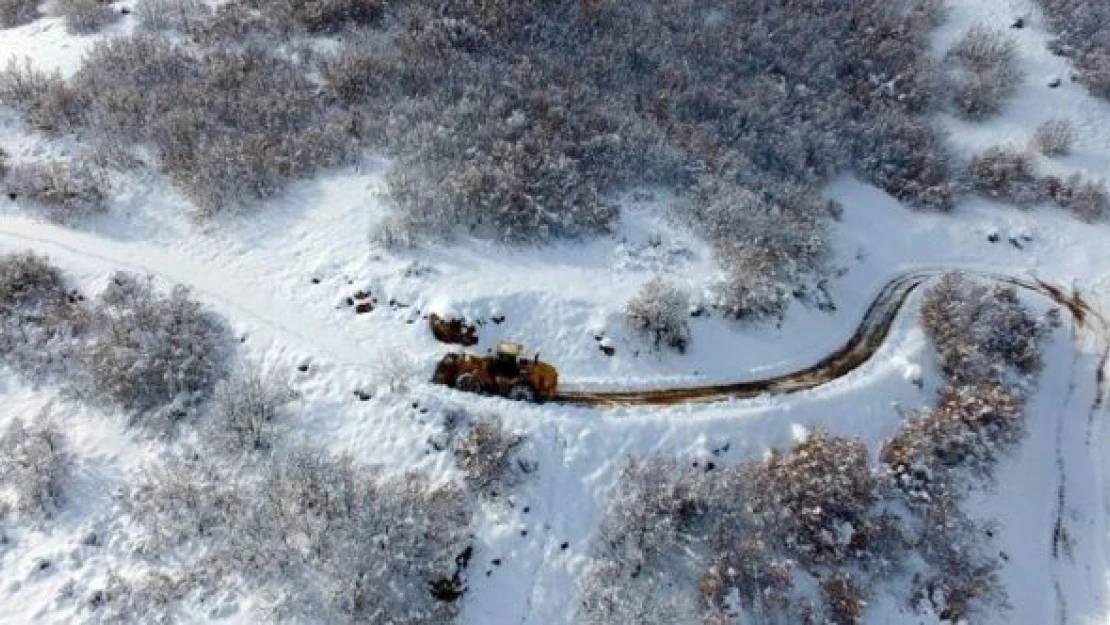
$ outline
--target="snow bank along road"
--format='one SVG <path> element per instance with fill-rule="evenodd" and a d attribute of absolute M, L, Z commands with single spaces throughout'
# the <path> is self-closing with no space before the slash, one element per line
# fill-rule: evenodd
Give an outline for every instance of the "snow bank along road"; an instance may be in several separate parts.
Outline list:
<path fill-rule="evenodd" d="M 220 276 L 222 272 L 150 245 L 128 241 L 112 241 L 33 221 L 0 218 L 0 245 L 13 249 L 28 249 L 57 258 L 87 261 L 154 275 L 172 282 L 188 286 L 203 300 L 260 323 L 282 338 L 312 351 L 323 350 L 338 364 L 355 367 L 370 366 L 362 349 L 344 338 L 313 332 L 309 336 L 296 328 L 312 327 L 311 320 L 299 318 L 304 313 L 295 306 Z M 809 367 L 768 378 L 722 384 L 664 389 L 562 392 L 553 401 L 588 406 L 664 405 L 749 398 L 767 394 L 783 394 L 812 389 L 842 377 L 859 368 L 881 348 L 893 324 L 911 294 L 925 282 L 953 269 L 933 268 L 908 271 L 889 280 L 871 303 L 852 336 L 839 348 Z M 1077 326 L 1092 332 L 1100 344 L 1101 355 L 1096 373 L 1100 402 L 1104 394 L 1105 370 L 1110 351 L 1110 322 L 1076 292 L 1036 279 L 972 270 L 965 273 L 1040 294 L 1068 310 Z M 196 283 L 203 275 L 203 284 Z"/>

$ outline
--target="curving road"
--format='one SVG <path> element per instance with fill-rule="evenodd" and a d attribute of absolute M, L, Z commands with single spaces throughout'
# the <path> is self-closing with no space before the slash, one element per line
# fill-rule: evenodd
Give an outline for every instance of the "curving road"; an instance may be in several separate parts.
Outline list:
<path fill-rule="evenodd" d="M 851 337 L 839 348 L 809 367 L 768 378 L 722 384 L 678 388 L 604 392 L 575 391 L 559 393 L 552 401 L 587 406 L 664 405 L 749 398 L 767 394 L 785 394 L 812 389 L 847 375 L 865 363 L 881 348 L 895 320 L 911 294 L 926 281 L 953 270 L 948 268 L 913 271 L 896 276 L 885 285 L 868 308 Z M 1097 373 L 1099 399 L 1103 396 L 1104 371 L 1110 352 L 1110 324 L 1078 294 L 1038 279 L 1028 279 L 987 272 L 958 270 L 976 277 L 1009 285 L 1042 295 L 1068 310 L 1077 326 L 1091 328 L 1101 342 L 1101 356 Z"/>
<path fill-rule="evenodd" d="M 635 405 L 667 405 L 749 398 L 767 394 L 785 394 L 812 389 L 849 374 L 868 361 L 880 349 L 910 295 L 926 281 L 953 270 L 1040 294 L 1068 310 L 1077 326 L 1091 330 L 1100 342 L 1102 352 L 1097 374 L 1099 406 L 1104 396 L 1105 370 L 1110 354 L 1110 323 L 1079 295 L 1068 289 L 1039 280 L 957 268 L 911 270 L 892 278 L 880 291 L 845 344 L 809 367 L 768 378 L 692 387 L 611 391 L 561 391 L 553 400 L 560 403 L 599 407 Z M 335 364 L 360 368 L 367 366 L 364 350 L 344 337 L 323 333 L 306 334 L 298 328 L 312 326 L 312 319 L 301 319 L 302 309 L 253 285 L 241 283 L 192 259 L 183 259 L 156 246 L 129 241 L 112 241 L 49 224 L 22 219 L 4 218 L 0 220 L 0 248 L 31 249 L 39 253 L 148 273 L 191 287 L 196 295 L 224 308 L 251 319 L 305 349 L 327 352 Z M 194 284 L 203 276 L 204 284 Z"/>

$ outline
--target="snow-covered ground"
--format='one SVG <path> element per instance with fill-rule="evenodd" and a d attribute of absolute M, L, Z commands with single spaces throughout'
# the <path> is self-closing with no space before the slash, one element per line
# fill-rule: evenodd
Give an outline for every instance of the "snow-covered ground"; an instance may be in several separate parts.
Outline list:
<path fill-rule="evenodd" d="M 560 368 L 561 384 L 571 388 L 651 387 L 763 377 L 811 364 L 847 339 L 870 300 L 889 277 L 913 267 L 978 268 L 1072 285 L 1102 310 L 1110 310 L 1110 257 L 1107 225 L 1086 225 L 1051 207 L 1023 211 L 975 198 L 949 214 L 913 213 L 875 189 L 845 176 L 827 191 L 846 208 L 834 231 L 837 265 L 846 271 L 829 284 L 837 309 L 832 313 L 795 306 L 780 326 L 741 326 L 716 317 L 692 319 L 691 349 L 684 355 L 655 353 L 622 326 L 620 308 L 643 283 L 660 273 L 694 293 L 704 293 L 716 272 L 704 241 L 666 220 L 664 192 L 626 197 L 618 234 L 583 243 L 523 250 L 469 239 L 395 254 L 374 247 L 368 234 L 386 212 L 378 196 L 384 165 L 337 171 L 299 185 L 259 212 L 196 225 L 183 215 L 182 201 L 153 178 L 119 181 L 112 215 L 78 230 L 43 223 L 15 202 L 0 198 L 0 253 L 30 249 L 50 257 L 90 293 L 98 292 L 112 270 L 150 273 L 166 284 L 187 284 L 197 298 L 227 317 L 243 341 L 240 355 L 289 374 L 301 396 L 294 434 L 375 464 L 448 476 L 454 468 L 443 454 L 426 453 L 431 425 L 410 405 L 452 403 L 500 416 L 531 439 L 540 470 L 513 495 L 514 506 L 492 505 L 479 513 L 463 623 L 478 625 L 571 623 L 590 538 L 601 519 L 605 495 L 628 457 L 659 454 L 733 462 L 783 446 L 814 426 L 864 438 L 874 449 L 897 428 L 903 414 L 930 404 L 939 379 L 911 304 L 876 357 L 846 379 L 785 398 L 661 408 L 587 409 L 466 396 L 424 383 L 445 348 L 432 340 L 422 314 L 448 309 L 482 321 L 480 350 L 502 339 L 518 339 Z M 1007 557 L 1003 573 L 1012 609 L 995 617 L 996 623 L 1100 623 L 1110 620 L 1110 574 L 1105 409 L 1094 410 L 1098 338 L 1065 326 L 1050 341 L 1045 371 L 1029 411 L 1029 436 L 1018 452 L 1003 462 L 996 488 L 972 498 L 978 514 L 1001 521 L 995 542 Z M 0 377 L 0 425 L 47 410 L 63 421 L 80 460 L 74 505 L 48 527 L 27 529 L 0 552 L 0 623 L 68 622 L 74 615 L 55 598 L 67 580 L 101 577 L 119 550 L 84 548 L 80 539 L 111 511 L 111 492 L 160 453 L 161 445 L 127 432 L 115 416 L 97 413 L 49 388 L 32 388 L 5 372 Z M 1027 27 L 1012 32 L 1018 42 L 1026 81 L 1003 114 L 978 125 L 944 117 L 955 151 L 970 154 L 996 144 L 1025 145 L 1037 125 L 1053 116 L 1071 119 L 1080 131 L 1073 155 L 1041 164 L 1046 171 L 1079 172 L 1110 179 L 1110 105 L 1070 82 L 1066 62 L 1047 53 L 1043 23 L 1029 1 L 951 0 L 948 19 L 935 35 L 938 55 L 971 24 L 1005 28 L 1020 14 Z M 0 32 L 0 57 L 27 55 L 39 65 L 72 73 L 92 38 L 67 37 L 57 20 Z M 18 162 L 65 150 L 6 118 L 0 121 L 0 145 Z M 408 389 L 389 391 L 381 381 L 396 353 L 412 360 Z M 366 289 L 378 303 L 370 314 L 356 315 L 345 299 Z M 871 623 L 915 622 L 892 605 L 871 610 Z M 609 337 L 617 352 L 609 357 L 598 348 L 597 335 Z M 245 608 L 222 621 L 255 622 Z M 373 399 L 360 403 L 353 391 L 373 390 Z M 1057 90 L 1046 86 L 1057 75 L 1065 80 Z"/>

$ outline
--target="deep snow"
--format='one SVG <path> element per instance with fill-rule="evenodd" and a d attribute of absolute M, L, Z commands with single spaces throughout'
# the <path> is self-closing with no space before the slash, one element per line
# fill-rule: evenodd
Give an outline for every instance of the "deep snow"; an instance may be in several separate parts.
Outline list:
<path fill-rule="evenodd" d="M 620 306 L 657 273 L 699 294 L 716 275 L 705 243 L 665 219 L 663 192 L 626 197 L 622 230 L 611 238 L 539 249 L 515 249 L 469 239 L 392 255 L 372 246 L 367 235 L 384 210 L 377 196 L 383 164 L 333 172 L 296 186 L 281 199 L 251 214 L 196 225 L 184 217 L 183 201 L 152 176 L 118 181 L 114 214 L 79 230 L 42 223 L 16 202 L 0 199 L 0 252 L 33 249 L 59 263 L 88 293 L 99 291 L 111 270 L 150 272 L 163 282 L 189 285 L 199 299 L 226 316 L 242 338 L 241 355 L 290 375 L 302 396 L 292 434 L 394 469 L 420 469 L 449 480 L 454 470 L 445 454 L 428 453 L 427 438 L 436 431 L 410 404 L 460 404 L 480 413 L 495 413 L 529 435 L 540 469 L 506 504 L 484 507 L 476 520 L 477 554 L 471 566 L 463 623 L 478 625 L 571 623 L 580 575 L 609 490 L 629 455 L 666 454 L 701 460 L 727 445 L 718 462 L 735 462 L 785 445 L 815 426 L 865 438 L 873 449 L 896 429 L 903 414 L 930 404 L 938 380 L 924 336 L 914 323 L 914 299 L 878 355 L 857 372 L 821 388 L 788 397 L 707 405 L 597 410 L 465 396 L 423 383 L 444 348 L 432 340 L 420 313 L 449 308 L 482 320 L 503 313 L 506 322 L 481 326 L 481 350 L 501 338 L 520 339 L 560 368 L 563 383 L 574 388 L 655 386 L 760 377 L 808 365 L 845 340 L 877 289 L 893 274 L 914 267 L 974 267 L 1072 284 L 1103 310 L 1110 310 L 1110 272 L 1106 225 L 1086 225 L 1051 207 L 1022 211 L 983 200 L 968 200 L 949 215 L 911 213 L 884 194 L 845 176 L 828 187 L 846 209 L 834 230 L 837 264 L 847 271 L 829 285 L 838 310 L 830 313 L 794 306 L 782 326 L 740 326 L 718 318 L 692 319 L 692 349 L 684 356 L 654 353 L 621 327 Z M 1029 418 L 1029 436 L 1019 451 L 1003 462 L 996 487 L 973 498 L 977 513 L 1002 522 L 994 543 L 1009 557 L 1004 575 L 1012 607 L 992 622 L 1029 624 L 1107 622 L 1108 559 L 1105 409 L 1092 412 L 1098 344 L 1066 325 L 1054 335 Z M 65 424 L 81 461 L 72 505 L 54 525 L 21 529 L 0 552 L 0 623 L 71 622 L 75 613 L 56 596 L 68 579 L 95 581 L 109 566 L 132 567 L 125 541 L 95 549 L 79 545 L 84 534 L 111 516 L 113 490 L 162 454 L 160 445 L 122 429 L 119 417 L 90 410 L 48 388 L 32 388 L 5 371 L 0 377 L 0 428 L 16 417 L 32 418 L 47 407 Z M 1070 68 L 1044 50 L 1048 37 L 1031 3 L 1017 0 L 951 0 L 948 20 L 935 34 L 938 54 L 974 22 L 1005 29 L 1018 14 L 1027 16 L 1027 28 L 1011 32 L 1018 40 L 1027 80 L 1003 115 L 978 125 L 943 116 L 954 150 L 968 154 L 1002 142 L 1024 146 L 1037 124 L 1051 117 L 1068 117 L 1080 130 L 1074 155 L 1041 164 L 1045 169 L 1110 177 L 1110 106 L 1066 80 Z M 70 73 L 93 38 L 67 37 L 57 20 L 48 19 L 0 33 L 0 55 L 30 56 L 37 65 Z M 0 120 L 0 145 L 18 160 L 36 160 L 75 148 L 45 141 L 9 117 Z M 880 597 L 868 614 L 872 623 L 918 622 Z M 379 301 L 373 313 L 358 316 L 343 300 L 363 288 Z M 218 621 L 254 623 L 246 601 Z M 608 358 L 597 347 L 596 334 L 608 336 L 617 352 Z M 390 391 L 382 381 L 401 373 L 408 387 Z M 1065 528 L 1068 541 L 1052 553 L 1057 526 Z M 353 392 L 373 390 L 374 399 L 360 403 Z M 1054 76 L 1066 77 L 1059 90 L 1045 84 Z M 48 572 L 35 570 L 43 559 L 54 563 Z"/>

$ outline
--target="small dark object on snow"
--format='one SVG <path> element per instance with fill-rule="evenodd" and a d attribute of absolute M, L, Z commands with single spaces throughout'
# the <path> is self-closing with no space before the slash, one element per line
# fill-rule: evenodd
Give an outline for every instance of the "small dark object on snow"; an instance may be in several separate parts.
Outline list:
<path fill-rule="evenodd" d="M 301 372 L 307 372 L 309 369 L 309 364 L 305 363 L 301 363 L 303 364 L 298 365 L 297 369 Z"/>
<path fill-rule="evenodd" d="M 357 304 L 354 309 L 356 314 L 363 314 L 371 312 L 373 309 L 372 303 L 368 302 L 362 302 Z"/>
<path fill-rule="evenodd" d="M 595 341 L 599 342 L 603 340 L 603 335 L 599 334 L 595 334 L 593 338 L 594 338 Z"/>
<path fill-rule="evenodd" d="M 371 394 L 365 391 L 361 390 L 357 390 L 353 392 L 359 401 L 368 401 L 372 398 Z"/>
<path fill-rule="evenodd" d="M 348 296 L 345 300 L 345 304 L 348 306 L 353 306 L 354 302 L 353 298 L 349 297 Z"/>
<path fill-rule="evenodd" d="M 1011 28 L 1016 29 L 1022 29 L 1025 25 L 1025 21 L 1023 17 L 1019 17 L 1011 24 Z"/>
<path fill-rule="evenodd" d="M 131 9 L 127 7 L 122 7 L 120 10 L 121 15 L 125 15 L 123 16 L 129 15 L 132 13 Z"/>
<path fill-rule="evenodd" d="M 466 323 L 462 320 L 453 318 L 447 319 L 433 313 L 428 316 L 429 324 L 433 335 L 437 341 L 449 344 L 457 344 L 467 347 L 477 344 L 479 340 L 476 327 Z"/>
<path fill-rule="evenodd" d="M 14 192 L 10 192 L 9 194 L 8 192 L 8 198 L 12 201 L 13 201 L 17 200 L 18 196 L 18 194 Z"/>
<path fill-rule="evenodd" d="M 357 300 L 364 300 L 370 298 L 370 293 L 362 290 L 360 290 L 353 295 L 353 298 Z"/>
<path fill-rule="evenodd" d="M 465 590 L 461 582 L 458 578 L 449 578 L 443 577 L 429 583 L 433 595 L 437 600 L 445 602 L 452 602 L 457 600 L 461 597 Z"/>
<path fill-rule="evenodd" d="M 500 558 L 495 558 L 491 560 L 491 564 L 495 566 L 500 566 L 502 562 Z"/>
<path fill-rule="evenodd" d="M 529 506 L 525 506 L 522 511 L 524 514 L 528 514 L 530 512 L 530 508 Z"/>
<path fill-rule="evenodd" d="M 987 235 L 987 240 L 992 243 L 996 243 L 1000 241 L 1000 236 L 997 232 L 993 232 Z"/>
<path fill-rule="evenodd" d="M 504 322 L 506 318 L 504 315 L 498 315 L 490 318 L 490 321 L 498 325 Z"/>
<path fill-rule="evenodd" d="M 696 305 L 691 308 L 690 312 L 690 316 L 695 318 L 705 316 L 707 312 L 704 306 L 700 305 Z"/>
<path fill-rule="evenodd" d="M 1057 88 L 1062 84 L 1062 80 L 1058 77 L 1053 79 L 1048 83 L 1048 87 L 1053 89 Z"/>
<path fill-rule="evenodd" d="M 523 537 L 528 535 L 528 530 L 521 530 L 520 534 Z"/>
<path fill-rule="evenodd" d="M 565 550 L 569 548 L 569 542 L 563 542 L 562 544 L 561 542 L 560 548 L 561 550 Z"/>
<path fill-rule="evenodd" d="M 711 471 L 715 469 L 716 467 L 715 463 L 711 461 L 710 461 L 706 463 L 706 472 Z"/>
<path fill-rule="evenodd" d="M 610 357 L 614 355 L 616 351 L 615 347 L 611 345 L 603 345 L 605 344 L 599 346 L 599 348 L 605 355 Z"/>
<path fill-rule="evenodd" d="M 320 278 L 317 278 L 315 277 L 311 279 L 312 284 L 320 284 L 321 282 Z"/>
<path fill-rule="evenodd" d="M 1015 237 L 1011 236 L 1008 240 L 1012 246 L 1020 250 L 1024 247 L 1020 241 Z"/>

